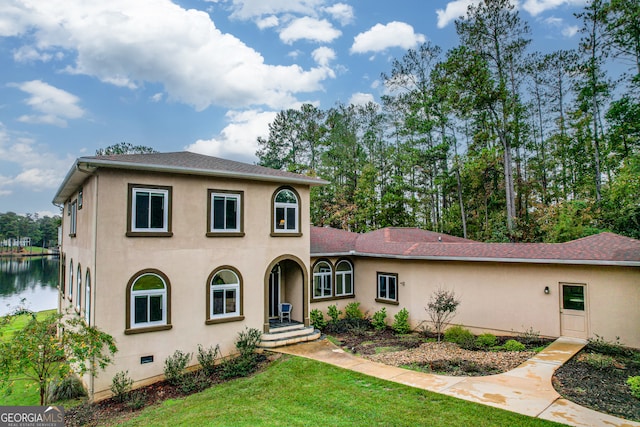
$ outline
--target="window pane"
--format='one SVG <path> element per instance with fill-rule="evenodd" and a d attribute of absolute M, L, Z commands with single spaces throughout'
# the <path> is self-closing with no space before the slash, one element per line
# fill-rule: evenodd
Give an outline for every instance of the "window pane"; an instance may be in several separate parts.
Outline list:
<path fill-rule="evenodd" d="M 150 290 L 161 290 L 165 288 L 163 280 L 159 277 L 155 275 L 151 274 L 146 274 L 139 277 L 136 281 L 132 288 L 133 291 Z"/>
<path fill-rule="evenodd" d="M 227 314 L 236 312 L 236 294 L 235 290 L 226 290 L 226 312 Z"/>
<path fill-rule="evenodd" d="M 326 296 L 330 296 L 331 294 L 331 277 L 329 276 L 324 276 L 324 295 Z"/>
<path fill-rule="evenodd" d="M 135 296 L 135 306 L 134 323 L 143 323 L 147 322 L 147 296 Z"/>
<path fill-rule="evenodd" d="M 162 303 L 163 297 L 160 295 L 151 295 L 150 298 L 150 321 L 153 322 L 162 320 Z"/>
<path fill-rule="evenodd" d="M 149 193 L 141 192 L 135 192 L 136 201 L 135 224 L 135 228 L 149 228 Z"/>
<path fill-rule="evenodd" d="M 222 270 L 216 274 L 212 280 L 212 284 L 214 285 L 235 284 L 239 284 L 239 280 L 237 276 L 233 271 L 227 270 Z"/>
<path fill-rule="evenodd" d="M 386 286 L 386 277 L 384 276 L 379 276 L 379 297 L 381 298 L 385 298 L 387 297 Z"/>
<path fill-rule="evenodd" d="M 237 225 L 237 200 L 234 198 L 229 198 L 226 202 L 226 229 L 234 230 L 238 228 Z"/>
<path fill-rule="evenodd" d="M 351 271 L 351 266 L 348 262 L 342 261 L 337 266 L 337 271 Z"/>
<path fill-rule="evenodd" d="M 343 284 L 343 276 L 341 275 L 337 275 L 336 278 L 336 294 L 340 295 L 344 293 Z"/>
<path fill-rule="evenodd" d="M 352 274 L 345 274 L 344 277 L 345 286 L 344 284 L 345 289 L 344 293 L 349 294 L 353 293 L 352 284 Z"/>
<path fill-rule="evenodd" d="M 164 228 L 164 195 L 160 194 L 152 194 L 151 199 L 151 228 Z"/>
<path fill-rule="evenodd" d="M 224 314 L 224 291 L 222 290 L 214 290 L 213 293 L 213 302 L 212 300 L 213 308 L 213 314 L 215 315 L 220 314 Z"/>
<path fill-rule="evenodd" d="M 275 225 L 276 229 L 284 230 L 285 226 L 285 209 L 281 207 L 277 207 L 276 210 Z"/>
<path fill-rule="evenodd" d="M 287 208 L 286 210 L 287 216 L 286 220 L 287 224 L 287 229 L 291 230 L 295 230 L 297 228 L 296 225 L 297 221 L 296 214 L 296 209 L 294 208 Z"/>
<path fill-rule="evenodd" d="M 292 191 L 288 190 L 281 190 L 277 195 L 275 201 L 279 203 L 297 203 L 297 199 L 295 195 Z"/>
<path fill-rule="evenodd" d="M 322 296 L 321 291 L 321 277 L 319 276 L 314 276 L 314 295 L 315 297 L 319 297 Z"/>
<path fill-rule="evenodd" d="M 396 300 L 396 283 L 395 278 L 390 277 L 389 279 L 388 288 L 388 298 L 391 300 Z"/>
<path fill-rule="evenodd" d="M 577 310 L 584 311 L 584 286 L 579 286 L 563 285 L 563 309 Z"/>
<path fill-rule="evenodd" d="M 224 229 L 224 225 L 225 215 L 224 216 L 225 207 L 224 198 L 220 196 L 214 196 L 213 207 L 213 228 L 219 230 Z"/>

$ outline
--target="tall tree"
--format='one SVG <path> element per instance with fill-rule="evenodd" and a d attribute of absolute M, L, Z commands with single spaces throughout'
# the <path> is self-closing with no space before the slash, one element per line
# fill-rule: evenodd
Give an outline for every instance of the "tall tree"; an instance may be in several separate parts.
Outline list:
<path fill-rule="evenodd" d="M 154 153 L 158 152 L 154 148 L 146 146 L 138 145 L 137 146 L 130 143 L 124 142 L 112 145 L 105 148 L 101 148 L 96 150 L 96 155 L 109 155 L 132 154 L 141 154 Z"/>

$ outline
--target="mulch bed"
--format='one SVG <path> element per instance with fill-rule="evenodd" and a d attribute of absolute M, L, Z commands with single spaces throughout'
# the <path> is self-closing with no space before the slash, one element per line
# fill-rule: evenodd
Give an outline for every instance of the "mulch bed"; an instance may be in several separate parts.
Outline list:
<path fill-rule="evenodd" d="M 628 376 L 640 376 L 640 351 L 630 351 L 629 356 L 620 355 L 612 356 L 613 362 L 609 359 L 602 359 L 601 354 L 592 352 L 588 348 L 579 353 L 557 370 L 553 378 L 553 384 L 555 388 L 562 396 L 571 401 L 597 411 L 640 422 L 640 400 L 632 395 L 630 389 L 626 383 Z"/>

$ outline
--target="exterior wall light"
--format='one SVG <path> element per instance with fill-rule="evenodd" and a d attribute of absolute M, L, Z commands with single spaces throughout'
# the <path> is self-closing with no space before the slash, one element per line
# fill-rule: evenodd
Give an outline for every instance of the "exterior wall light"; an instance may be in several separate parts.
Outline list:
<path fill-rule="evenodd" d="M 545 286 L 544 291 L 545 294 L 549 294 L 550 293 L 550 289 L 549 286 Z"/>

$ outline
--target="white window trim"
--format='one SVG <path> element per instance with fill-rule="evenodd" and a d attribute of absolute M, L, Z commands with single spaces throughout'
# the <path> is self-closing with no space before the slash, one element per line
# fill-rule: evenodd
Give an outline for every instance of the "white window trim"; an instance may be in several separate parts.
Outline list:
<path fill-rule="evenodd" d="M 91 281 L 90 277 L 89 270 L 87 270 L 85 281 L 85 320 L 87 325 L 90 325 L 91 305 Z"/>
<path fill-rule="evenodd" d="M 70 229 L 69 234 L 73 236 L 74 235 L 76 235 L 77 231 L 77 201 L 78 200 L 74 201 L 70 204 Z"/>
<path fill-rule="evenodd" d="M 142 187 L 132 187 L 131 212 L 131 232 L 168 232 L 168 218 L 169 196 L 169 191 L 166 189 L 161 189 Z M 137 198 L 136 196 L 138 192 L 143 193 L 156 194 L 163 194 L 163 228 L 154 228 L 150 227 L 146 228 L 137 228 L 136 225 L 137 203 Z M 149 209 L 149 214 L 151 217 L 151 209 Z M 149 216 L 149 224 L 151 224 L 151 219 Z"/>
<path fill-rule="evenodd" d="M 274 224 L 273 225 L 275 233 L 299 233 L 299 206 L 300 202 L 296 193 L 291 190 L 287 188 L 283 188 L 277 192 L 274 198 L 274 213 L 273 211 Z M 290 192 L 296 199 L 296 203 L 286 202 L 277 202 L 278 195 L 284 191 Z M 284 217 L 285 225 L 284 229 L 278 228 L 277 223 L 277 208 L 283 208 L 285 212 Z M 288 229 L 287 226 L 287 217 L 288 219 L 287 210 L 291 208 L 295 209 L 294 210 L 295 229 Z"/>
<path fill-rule="evenodd" d="M 73 265 L 73 260 L 70 260 L 69 272 L 68 289 L 68 297 L 71 301 L 73 297 L 73 279 L 75 272 L 74 274 Z"/>
<path fill-rule="evenodd" d="M 131 329 L 167 325 L 166 315 L 167 317 L 167 285 L 163 278 L 156 274 L 150 273 L 145 273 L 145 274 L 138 276 L 131 287 L 130 306 L 131 323 L 130 327 Z M 149 321 L 140 323 L 136 323 L 135 300 L 136 296 L 146 296 L 148 297 L 162 294 L 162 319 L 158 321 Z M 158 277 L 162 282 L 165 288 L 161 290 L 143 290 L 137 291 L 133 290 L 137 281 L 145 275 L 152 275 Z M 150 304 L 147 304 L 147 309 L 150 310 Z"/>
<path fill-rule="evenodd" d="M 333 296 L 333 284 L 331 283 L 332 275 L 332 267 L 328 262 L 324 261 L 320 261 L 314 266 L 313 279 L 313 290 L 314 294 L 313 298 L 316 299 L 329 298 Z M 321 295 L 316 295 L 316 278 L 319 278 L 321 286 L 320 287 Z M 315 272 L 316 268 L 320 268 L 322 266 L 327 266 L 329 269 L 329 271 L 321 271 Z M 327 281 L 329 282 L 329 293 L 327 296 L 325 293 Z"/>
<path fill-rule="evenodd" d="M 381 300 L 396 302 L 398 301 L 398 281 L 397 276 L 392 274 L 388 274 L 378 273 L 377 276 L 377 298 Z M 395 282 L 395 294 L 396 298 L 394 299 L 388 297 L 389 293 L 389 279 L 393 278 Z M 380 294 L 380 278 L 385 278 L 385 282 L 386 290 L 387 297 L 382 297 Z"/>
<path fill-rule="evenodd" d="M 76 281 L 76 291 L 77 293 L 76 298 L 76 302 L 75 307 L 77 312 L 80 312 L 81 308 L 81 296 L 82 284 L 81 269 L 80 265 L 78 265 Z"/>
<path fill-rule="evenodd" d="M 214 276 L 210 284 L 210 302 L 209 313 L 210 319 L 217 319 L 231 317 L 236 317 L 240 316 L 240 280 L 236 273 L 231 270 L 219 270 Z M 223 290 L 223 306 L 226 310 L 226 290 L 234 290 L 236 296 L 235 307 L 235 311 L 221 314 L 214 314 L 213 310 L 214 306 L 214 291 L 219 291 Z M 236 283 L 226 284 L 214 284 L 213 281 L 217 275 L 226 271 L 233 273 L 236 279 Z"/>
<path fill-rule="evenodd" d="M 236 193 L 225 193 L 211 192 L 210 204 L 211 208 L 210 229 L 209 231 L 212 233 L 222 233 L 241 232 L 241 214 L 242 210 L 241 201 L 242 199 L 240 194 Z M 232 228 L 224 228 L 220 229 L 214 228 L 214 201 L 215 197 L 223 197 L 225 200 L 225 218 L 226 216 L 226 199 L 235 199 L 236 203 L 236 228 L 230 229 Z M 226 227 L 226 220 L 225 222 L 225 227 Z"/>
<path fill-rule="evenodd" d="M 336 296 L 348 296 L 354 294 L 354 279 L 353 274 L 354 276 L 353 266 L 351 262 L 345 260 L 339 261 L 336 266 Z M 351 278 L 350 282 L 351 288 L 351 292 L 344 292 L 346 282 L 345 277 L 349 274 Z M 343 293 L 338 293 L 337 285 L 338 281 L 338 275 L 342 278 L 343 289 Z M 337 269 L 343 263 L 348 265 L 350 269 L 347 271 L 341 271 Z"/>

